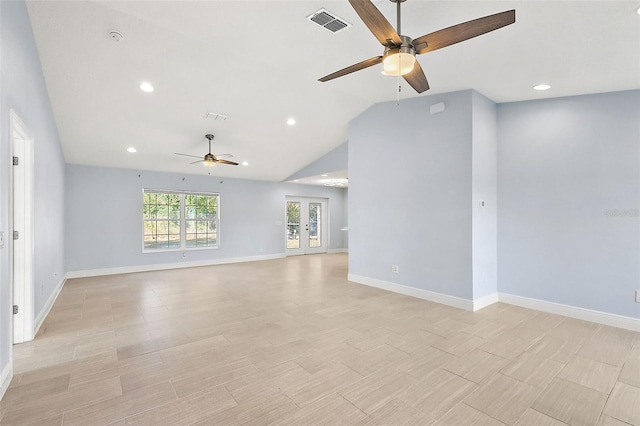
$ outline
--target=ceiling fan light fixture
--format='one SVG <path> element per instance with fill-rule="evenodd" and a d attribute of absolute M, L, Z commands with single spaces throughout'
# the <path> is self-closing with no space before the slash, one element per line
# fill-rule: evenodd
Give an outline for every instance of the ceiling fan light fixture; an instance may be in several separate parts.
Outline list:
<path fill-rule="evenodd" d="M 414 68 L 416 61 L 415 54 L 410 47 L 402 47 L 400 48 L 391 50 L 387 49 L 384 54 L 383 65 L 383 75 L 400 76 L 410 73 Z"/>

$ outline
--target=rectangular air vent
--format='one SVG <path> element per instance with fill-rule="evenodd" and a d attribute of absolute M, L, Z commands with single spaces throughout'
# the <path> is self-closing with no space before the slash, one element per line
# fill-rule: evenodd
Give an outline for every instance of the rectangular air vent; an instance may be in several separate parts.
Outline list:
<path fill-rule="evenodd" d="M 331 32 L 336 33 L 342 30 L 351 26 L 352 25 L 343 19 L 336 16 L 332 13 L 323 8 L 319 10 L 311 15 L 307 17 L 307 19 L 318 24 Z"/>

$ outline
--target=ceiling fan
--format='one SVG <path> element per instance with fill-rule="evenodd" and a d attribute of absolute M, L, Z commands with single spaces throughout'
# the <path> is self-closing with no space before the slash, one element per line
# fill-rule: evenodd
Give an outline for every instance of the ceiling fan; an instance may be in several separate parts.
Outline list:
<path fill-rule="evenodd" d="M 232 165 L 238 165 L 238 163 L 218 158 L 224 156 L 231 157 L 234 155 L 228 154 L 221 154 L 215 155 L 211 153 L 211 142 L 214 138 L 214 134 L 208 134 L 204 136 L 208 139 L 209 144 L 209 148 L 208 153 L 201 157 L 188 154 L 180 153 L 174 153 L 174 154 L 188 157 L 199 158 L 200 160 L 191 163 L 189 164 L 193 164 L 203 162 L 207 166 L 214 166 L 218 163 Z"/>
<path fill-rule="evenodd" d="M 515 22 L 515 10 L 510 10 L 476 19 L 433 32 L 414 39 L 401 34 L 401 3 L 406 0 L 389 0 L 397 5 L 397 31 L 392 26 L 370 0 L 349 0 L 349 2 L 372 33 L 384 47 L 384 55 L 374 57 L 350 66 L 319 79 L 319 81 L 324 82 L 379 64 L 383 63 L 383 74 L 403 77 L 416 92 L 421 93 L 429 89 L 429 85 L 425 74 L 414 55 L 422 54 L 452 45 L 478 36 L 511 24 Z"/>

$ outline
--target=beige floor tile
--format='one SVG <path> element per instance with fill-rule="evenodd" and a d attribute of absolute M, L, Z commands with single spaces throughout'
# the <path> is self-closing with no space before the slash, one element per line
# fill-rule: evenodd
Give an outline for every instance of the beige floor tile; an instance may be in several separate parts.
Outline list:
<path fill-rule="evenodd" d="M 502 368 L 508 364 L 508 360 L 477 349 L 464 356 L 453 359 L 443 366 L 443 369 L 453 373 L 476 383 L 481 383 L 488 377 L 492 377 Z"/>
<path fill-rule="evenodd" d="M 476 336 L 462 332 L 453 335 L 440 342 L 433 344 L 433 347 L 441 350 L 456 356 L 462 356 L 467 354 L 486 343 L 486 340 Z"/>
<path fill-rule="evenodd" d="M 236 406 L 237 404 L 229 392 L 223 386 L 219 386 L 206 393 L 202 393 L 179 399 L 136 415 L 126 418 L 125 424 L 138 425 L 180 425 L 191 424 L 204 419 L 214 414 Z"/>
<path fill-rule="evenodd" d="M 177 399 L 177 398 L 170 383 L 166 382 L 161 384 L 145 388 L 135 390 L 124 395 L 112 398 L 73 410 L 64 413 L 64 425 L 89 425 L 108 424 L 152 409 Z"/>
<path fill-rule="evenodd" d="M 444 337 L 451 337 L 459 333 L 464 331 L 470 325 L 466 323 L 447 318 L 445 318 L 436 322 L 423 325 L 423 329 L 431 333 Z"/>
<path fill-rule="evenodd" d="M 514 325 L 504 322 L 487 319 L 479 319 L 474 323 L 465 328 L 465 332 L 486 339 L 491 339 L 510 328 Z"/>
<path fill-rule="evenodd" d="M 490 339 L 480 346 L 481 350 L 488 352 L 500 357 L 510 359 L 514 359 L 531 347 L 531 346 L 536 343 L 525 339 L 506 337 L 500 335 Z"/>
<path fill-rule="evenodd" d="M 98 382 L 94 382 L 87 385 L 75 387 L 65 391 L 48 393 L 34 400 L 25 398 L 17 401 L 8 408 L 2 423 L 13 424 L 30 424 L 30 423 L 56 416 L 66 411 L 122 395 L 119 378 L 117 377 Z"/>
<path fill-rule="evenodd" d="M 559 337 L 545 336 L 536 342 L 527 349 L 527 352 L 565 364 L 569 362 L 572 357 L 578 352 L 582 346 L 582 342 L 573 340 L 565 340 Z"/>
<path fill-rule="evenodd" d="M 591 425 L 596 423 L 607 399 L 607 395 L 589 388 L 573 383 L 563 379 L 555 378 L 539 397 L 530 407 L 544 414 L 574 426 Z"/>
<path fill-rule="evenodd" d="M 558 377 L 593 389 L 606 394 L 610 393 L 620 372 L 620 368 L 607 364 L 581 357 L 575 356 L 558 375 Z"/>
<path fill-rule="evenodd" d="M 515 426 L 564 426 L 567 424 L 545 415 L 541 413 L 530 408 L 528 408 L 518 420 L 515 424 Z"/>
<path fill-rule="evenodd" d="M 313 376 L 296 363 L 291 361 L 263 370 L 259 370 L 254 373 L 245 375 L 225 384 L 225 387 L 229 390 L 239 403 L 244 399 L 252 399 L 256 394 L 273 392 L 273 390 L 281 390 L 305 383 Z"/>
<path fill-rule="evenodd" d="M 434 424 L 434 426 L 503 426 L 505 424 L 467 405 L 463 403 L 458 404 Z"/>
<path fill-rule="evenodd" d="M 363 378 L 362 376 L 349 368 L 345 366 L 339 365 L 339 366 L 322 370 L 314 374 L 304 382 L 293 385 L 283 390 L 284 393 L 301 408 L 339 390 L 344 388 L 357 382 Z"/>
<path fill-rule="evenodd" d="M 351 425 L 365 418 L 365 414 L 341 396 L 335 393 L 329 395 L 306 406 L 293 414 L 280 421 L 275 422 L 274 424 L 285 425 Z"/>
<path fill-rule="evenodd" d="M 565 319 L 566 317 L 559 315 L 543 312 L 539 312 L 532 317 L 524 320 L 522 324 L 529 327 L 538 328 L 545 331 L 545 332 L 549 329 L 554 328 L 561 324 Z"/>
<path fill-rule="evenodd" d="M 400 361 L 403 359 L 408 358 L 408 354 L 387 344 L 364 352 L 349 353 L 345 356 L 341 358 L 341 362 L 345 365 L 364 377 L 382 368 L 391 363 Z"/>
<path fill-rule="evenodd" d="M 524 352 L 507 366 L 501 370 L 501 373 L 539 388 L 545 388 L 558 373 L 564 368 L 564 364 L 526 352 Z"/>
<path fill-rule="evenodd" d="M 394 362 L 391 365 L 399 371 L 406 373 L 412 377 L 421 378 L 427 377 L 444 365 L 455 358 L 454 356 L 448 353 L 432 347 L 429 347 L 412 354 L 413 356 Z"/>
<path fill-rule="evenodd" d="M 433 418 L 438 419 L 479 387 L 475 383 L 447 371 L 443 370 L 438 370 L 431 375 L 422 379 L 414 379 L 414 382 L 405 388 L 399 398 L 414 406 L 421 411 Z"/>
<path fill-rule="evenodd" d="M 401 350 L 405 352 L 413 354 L 425 349 L 437 343 L 441 342 L 446 338 L 428 332 L 423 330 L 416 330 L 403 334 L 399 334 L 388 337 L 386 343 L 391 346 Z"/>
<path fill-rule="evenodd" d="M 618 380 L 632 386 L 639 387 L 640 389 L 640 342 L 633 347 L 626 359 L 619 377 Z"/>
<path fill-rule="evenodd" d="M 603 414 L 600 418 L 597 424 L 597 426 L 632 426 L 627 423 L 614 418 Z"/>
<path fill-rule="evenodd" d="M 2 399 L 3 404 L 12 405 L 28 399 L 35 400 L 53 393 L 63 392 L 67 390 L 69 386 L 70 374 L 63 374 L 61 375 L 25 384 L 19 384 L 13 387 L 9 387 Z"/>
<path fill-rule="evenodd" d="M 381 426 L 385 425 L 404 426 L 410 426 L 415 425 L 428 426 L 435 422 L 435 420 L 404 402 L 397 399 L 395 399 L 388 402 L 373 412 L 364 419 L 354 424 L 357 426 Z"/>
<path fill-rule="evenodd" d="M 609 364 L 618 367 L 622 367 L 627 357 L 631 351 L 629 347 L 617 344 L 604 344 L 598 341 L 598 339 L 589 339 L 576 354 L 582 357 Z"/>
<path fill-rule="evenodd" d="M 603 413 L 609 416 L 630 424 L 640 424 L 640 389 L 626 384 L 618 382 L 614 387 L 612 392 L 604 408 Z"/>
<path fill-rule="evenodd" d="M 400 374 L 393 368 L 379 370 L 374 373 L 338 390 L 338 393 L 366 414 L 370 414 L 386 404 L 390 401 L 397 398 L 405 391 L 410 380 L 406 375 Z"/>
<path fill-rule="evenodd" d="M 213 363 L 206 367 L 197 368 L 192 371 L 170 379 L 174 389 L 179 399 L 197 393 L 207 392 L 221 385 L 232 382 L 237 379 L 250 375 L 254 375 L 259 371 L 246 358 L 236 360 Z"/>
<path fill-rule="evenodd" d="M 464 400 L 466 404 L 484 413 L 509 425 L 513 425 L 531 405 L 536 399 L 542 390 L 504 375 L 499 374 L 486 384 L 482 386 Z"/>
<path fill-rule="evenodd" d="M 256 393 L 242 399 L 242 401 L 238 401 L 238 406 L 218 412 L 203 419 L 193 424 L 195 425 L 209 426 L 214 425 L 234 425 L 238 424 L 247 425 L 267 425 L 279 421 L 300 410 L 295 403 L 281 393 L 275 391 L 268 393 Z"/>
<path fill-rule="evenodd" d="M 51 424 L 81 424 L 85 425 L 112 424 L 122 426 L 128 422 L 165 424 L 189 420 L 201 425 L 266 424 L 291 419 L 314 424 L 336 422 L 336 412 L 350 420 L 350 413 L 363 413 L 350 423 L 381 424 L 429 424 L 434 420 L 451 420 L 455 425 L 490 424 L 498 421 L 462 402 L 481 386 L 496 379 L 501 358 L 509 358 L 508 373 L 524 381 L 540 385 L 548 381 L 553 368 L 535 368 L 567 363 L 581 350 L 580 358 L 621 368 L 618 385 L 635 385 L 640 355 L 640 334 L 498 303 L 474 313 L 349 282 L 347 254 L 292 257 L 265 261 L 68 280 L 34 340 L 14 347 L 14 379 L 0 407 L 1 423 L 23 425 L 40 421 Z M 557 382 L 567 384 L 572 406 L 586 404 L 579 414 L 563 407 L 563 397 L 537 401 L 579 420 L 597 418 L 611 422 L 620 420 L 600 412 L 604 405 L 597 391 L 557 378 L 542 392 L 559 394 Z M 608 410 L 624 417 L 628 392 L 614 389 Z M 505 416 L 519 406 L 517 402 L 503 409 Z M 541 423 L 550 418 L 546 412 L 535 417 Z M 533 418 L 532 410 L 524 412 L 519 420 Z M 597 346 L 614 348 L 610 354 Z"/>

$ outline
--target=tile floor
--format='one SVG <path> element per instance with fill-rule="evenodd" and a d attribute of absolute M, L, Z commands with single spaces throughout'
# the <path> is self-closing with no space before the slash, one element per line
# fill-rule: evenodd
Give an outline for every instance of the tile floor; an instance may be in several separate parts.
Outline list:
<path fill-rule="evenodd" d="M 238 424 L 343 425 L 640 425 L 640 333 L 633 332 L 499 303 L 473 313 L 348 282 L 346 254 L 297 257 L 270 261 L 69 280 L 34 341 L 14 347 L 15 376 L 0 405 L 0 425 L 233 425 Z"/>

